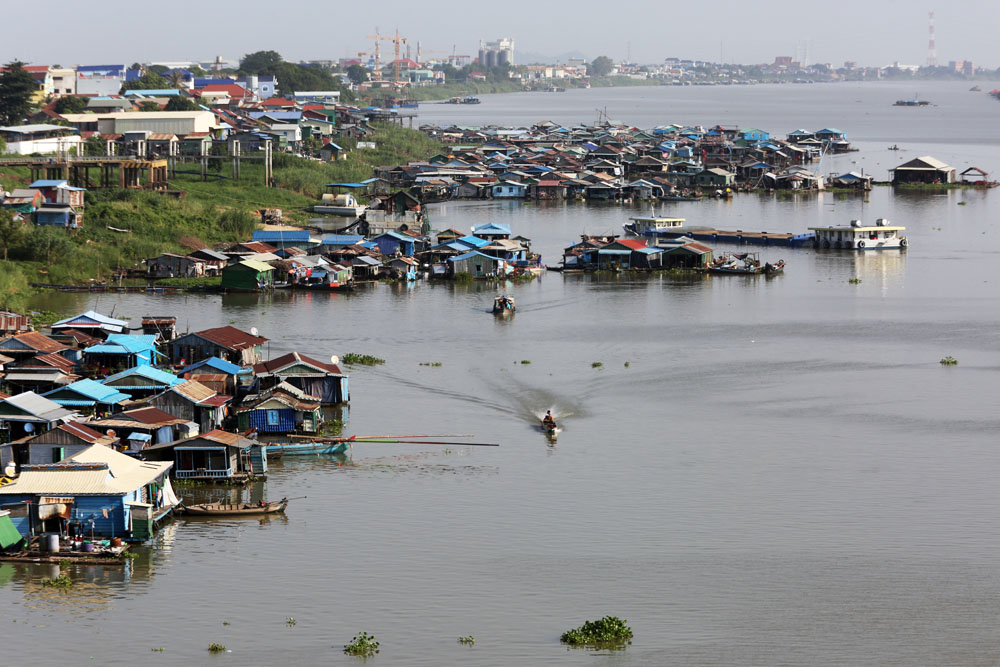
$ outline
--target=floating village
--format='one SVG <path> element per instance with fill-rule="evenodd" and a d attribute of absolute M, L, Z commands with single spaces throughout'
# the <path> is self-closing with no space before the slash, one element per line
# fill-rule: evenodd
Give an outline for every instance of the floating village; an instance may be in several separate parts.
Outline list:
<path fill-rule="evenodd" d="M 603 117 L 596 123 L 569 127 L 545 120 L 528 127 L 421 126 L 419 130 L 443 149 L 425 159 L 375 166 L 367 180 L 328 183 L 325 194 L 309 208 L 307 222 L 289 223 L 280 208 L 261 208 L 254 233 L 240 242 L 190 248 L 188 253 L 165 252 L 119 268 L 116 277 L 82 286 L 35 284 L 42 288 L 163 292 L 184 288 L 246 293 L 274 290 L 347 291 L 383 281 L 456 280 L 530 281 L 545 272 L 685 271 L 718 275 L 773 276 L 786 270 L 785 259 L 763 259 L 756 251 L 714 253 L 713 243 L 860 252 L 907 249 L 905 227 L 881 218 L 800 232 L 713 229 L 656 212 L 661 203 L 731 198 L 745 192 L 868 191 L 877 183 L 864 172 L 821 173 L 823 156 L 854 151 L 843 130 L 794 130 L 781 139 L 755 127 L 666 125 L 642 130 Z M 288 497 L 249 503 L 184 503 L 178 489 L 200 484 L 238 485 L 265 478 L 275 457 L 341 453 L 366 439 L 340 435 L 350 387 L 340 359 L 312 349 L 265 357 L 266 336 L 228 326 L 180 333 L 174 316 L 151 314 L 130 321 L 90 310 L 35 331 L 30 314 L 0 314 L 0 558 L 25 562 L 106 561 L 151 538 L 158 525 L 181 512 L 199 515 L 267 514 L 286 511 Z M 10 157 L 3 164 L 29 168 L 32 177 L 22 186 L 0 194 L 0 214 L 25 227 L 52 227 L 75 235 L 94 223 L 86 215 L 88 190 L 108 188 L 143 189 L 174 197 L 169 178 L 187 162 L 208 180 L 214 160 L 230 163 L 237 179 L 244 159 L 258 160 L 270 188 L 275 152 L 328 163 L 344 159 L 348 149 L 367 150 L 378 123 L 413 124 L 413 107 L 389 98 L 383 106 L 362 108 L 341 104 L 336 90 L 275 97 L 273 76 L 233 80 L 195 79 L 177 89 L 118 93 L 117 72 L 89 70 L 77 81 L 94 87 L 108 79 L 112 89 L 85 94 L 86 111 L 72 114 L 49 103 L 27 124 L 0 128 Z M 433 229 L 432 205 L 451 200 L 572 200 L 622 206 L 622 233 L 567 238 L 561 257 L 544 262 L 527 237 L 495 221 L 472 226 L 471 231 Z M 994 185 L 980 168 L 956 169 L 928 155 L 898 163 L 884 185 L 941 184 Z M 506 318 L 517 312 L 513 297 L 502 293 L 493 301 L 492 314 Z M 163 110 L 179 96 L 199 99 L 198 110 Z M 551 439 L 559 430 L 549 414 L 539 425 Z M 476 105 L 480 99 L 466 96 L 448 102 Z M 105 225 L 113 233 L 130 234 L 130 229 Z M 175 280 L 205 281 L 184 287 Z M 140 104 L 160 106 L 137 113 Z"/>

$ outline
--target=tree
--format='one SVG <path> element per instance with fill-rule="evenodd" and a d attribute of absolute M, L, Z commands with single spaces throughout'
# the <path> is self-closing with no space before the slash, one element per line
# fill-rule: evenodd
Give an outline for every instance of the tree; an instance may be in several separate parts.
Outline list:
<path fill-rule="evenodd" d="M 145 100 L 140 102 L 138 106 L 138 111 L 143 112 L 153 112 L 161 110 L 160 106 L 155 101 L 149 100 Z"/>
<path fill-rule="evenodd" d="M 12 61 L 5 66 L 5 71 L 0 74 L 0 124 L 7 126 L 21 124 L 31 109 L 31 100 L 36 88 L 33 76 L 23 68 L 24 63 L 20 61 Z"/>
<path fill-rule="evenodd" d="M 359 64 L 352 64 L 347 68 L 346 73 L 349 79 L 355 84 L 359 84 L 368 80 L 369 78 L 369 69 Z"/>
<path fill-rule="evenodd" d="M 283 58 L 275 51 L 271 50 L 269 51 L 260 51 L 245 55 L 240 62 L 239 71 L 248 74 L 274 74 L 274 68 L 283 63 Z"/>
<path fill-rule="evenodd" d="M 176 88 L 178 89 L 182 87 L 186 79 L 186 74 L 179 69 L 175 69 L 166 73 L 166 79 L 172 88 Z"/>
<path fill-rule="evenodd" d="M 71 96 L 64 96 L 57 99 L 54 105 L 54 111 L 59 114 L 76 114 L 83 113 L 87 107 L 87 99 L 83 97 Z"/>
<path fill-rule="evenodd" d="M 597 56 L 588 66 L 588 76 L 603 77 L 609 75 L 613 69 L 613 63 L 611 59 L 606 56 Z"/>
<path fill-rule="evenodd" d="M 0 216 L 0 241 L 3 247 L 3 257 L 4 261 L 8 261 L 8 249 L 17 244 L 23 234 L 23 223 L 14 220 L 10 213 L 5 211 Z"/>
<path fill-rule="evenodd" d="M 161 76 L 152 72 L 147 72 L 138 79 L 133 81 L 128 81 L 123 83 L 120 93 L 123 93 L 128 90 L 155 89 L 164 89 L 169 87 L 168 81 Z"/>
<path fill-rule="evenodd" d="M 165 111 L 194 111 L 199 110 L 199 106 L 195 102 L 188 98 L 181 96 L 176 96 L 171 98 L 166 104 L 164 108 Z"/>

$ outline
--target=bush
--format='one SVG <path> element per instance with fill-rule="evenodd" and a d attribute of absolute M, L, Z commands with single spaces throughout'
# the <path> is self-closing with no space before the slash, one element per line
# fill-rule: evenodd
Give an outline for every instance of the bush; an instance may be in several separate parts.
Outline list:
<path fill-rule="evenodd" d="M 371 657 L 379 653 L 379 644 L 372 635 L 369 635 L 365 632 L 361 632 L 353 638 L 351 642 L 344 646 L 344 653 L 350 655 L 361 657 Z"/>
<path fill-rule="evenodd" d="M 616 617 L 607 616 L 597 621 L 588 621 L 578 628 L 564 632 L 560 638 L 561 642 L 576 646 L 583 645 L 595 645 L 609 647 L 619 646 L 626 643 L 631 643 L 633 633 L 627 622 Z"/>

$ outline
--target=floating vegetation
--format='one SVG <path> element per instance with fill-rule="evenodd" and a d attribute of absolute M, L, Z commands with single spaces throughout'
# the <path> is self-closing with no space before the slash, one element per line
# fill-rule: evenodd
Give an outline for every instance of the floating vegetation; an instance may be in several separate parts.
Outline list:
<path fill-rule="evenodd" d="M 625 361 L 624 363 L 624 367 L 626 368 L 630 367 L 630 363 L 629 361 Z"/>
<path fill-rule="evenodd" d="M 341 360 L 346 364 L 353 365 L 361 365 L 372 366 L 384 364 L 386 360 L 370 355 L 364 355 L 353 353 L 348 353 L 343 356 Z"/>
<path fill-rule="evenodd" d="M 223 626 L 230 626 L 231 624 L 231 623 L 227 621 L 223 621 Z"/>
<path fill-rule="evenodd" d="M 63 568 L 67 568 L 71 565 L 71 561 L 68 559 L 63 559 L 59 561 L 59 565 L 61 569 Z"/>
<path fill-rule="evenodd" d="M 289 617 L 286 622 L 286 623 L 289 627 L 294 626 L 295 626 L 297 622 L 293 617 Z"/>
<path fill-rule="evenodd" d="M 466 645 L 475 645 L 475 637 L 471 636 L 458 637 L 458 643 Z"/>
<path fill-rule="evenodd" d="M 531 360 L 524 359 L 520 361 L 520 364 L 524 365 L 528 365 L 532 363 Z"/>
<path fill-rule="evenodd" d="M 365 632 L 361 632 L 354 637 L 351 642 L 345 645 L 343 650 L 345 654 L 361 657 L 371 657 L 379 653 L 379 642 L 375 640 L 374 635 L 369 635 Z"/>
<path fill-rule="evenodd" d="M 605 648 L 618 648 L 631 643 L 634 634 L 626 621 L 612 616 L 608 616 L 596 621 L 588 621 L 578 628 L 565 632 L 560 636 L 560 641 L 574 646 L 591 646 Z"/>
<path fill-rule="evenodd" d="M 66 589 L 73 586 L 73 580 L 68 574 L 61 574 L 54 578 L 47 578 L 42 580 L 42 586 L 49 587 Z"/>
<path fill-rule="evenodd" d="M 958 202 L 957 205 L 961 206 L 965 206 L 967 203 L 963 201 L 962 202 Z"/>
<path fill-rule="evenodd" d="M 847 281 L 851 284 L 860 284 L 862 283 L 862 279 L 860 278 L 852 278 Z"/>
<path fill-rule="evenodd" d="M 940 360 L 940 364 L 945 365 L 958 365 L 958 360 L 951 356 L 948 356 Z"/>
<path fill-rule="evenodd" d="M 343 420 L 335 419 L 330 420 L 326 420 L 321 423 L 318 430 L 319 435 L 337 436 L 341 435 L 344 424 Z"/>
<path fill-rule="evenodd" d="M 598 368 L 603 366 L 603 362 L 598 361 L 591 363 L 592 368 Z"/>
<path fill-rule="evenodd" d="M 442 362 L 420 362 L 419 365 L 421 366 L 436 367 L 440 367 L 442 366 Z"/>
<path fill-rule="evenodd" d="M 151 651 L 154 652 L 158 652 L 162 653 L 165 652 L 165 648 L 161 647 L 157 647 L 159 648 L 152 648 Z"/>
<path fill-rule="evenodd" d="M 225 652 L 227 650 L 225 646 L 217 643 L 211 643 L 208 648 L 208 651 L 212 654 Z"/>

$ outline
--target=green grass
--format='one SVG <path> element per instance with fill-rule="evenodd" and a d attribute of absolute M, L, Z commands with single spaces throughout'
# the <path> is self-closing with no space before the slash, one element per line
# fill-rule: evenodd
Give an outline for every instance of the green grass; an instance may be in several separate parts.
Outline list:
<path fill-rule="evenodd" d="M 12 232 L 13 239 L 5 243 L 11 262 L 0 262 L 0 307 L 24 308 L 21 297 L 29 282 L 60 284 L 78 284 L 111 278 L 117 268 L 138 269 L 142 260 L 165 252 L 186 253 L 196 247 L 250 239 L 259 219 L 256 211 L 261 208 L 282 208 L 285 221 L 303 224 L 311 215 L 307 209 L 320 198 L 326 183 L 369 179 L 375 166 L 400 164 L 413 159 L 425 159 L 440 150 L 440 145 L 418 131 L 391 125 L 377 126 L 372 139 L 378 148 L 351 151 L 345 160 L 327 164 L 280 153 L 274 157 L 274 176 L 278 187 L 268 189 L 263 182 L 263 164 L 244 163 L 240 180 L 231 180 L 231 165 L 222 162 L 210 181 L 202 181 L 197 173 L 177 173 L 170 181 L 171 189 L 185 192 L 181 200 L 153 192 L 115 189 L 105 190 L 94 189 L 87 191 L 83 229 L 72 231 L 21 224 Z M 0 184 L 7 190 L 26 186 L 31 177 L 27 167 L 0 167 Z M 178 163 L 178 172 L 198 172 L 197 165 Z M 353 148 L 356 141 L 337 139 L 344 148 Z M 113 231 L 108 226 L 129 231 L 125 233 Z"/>

